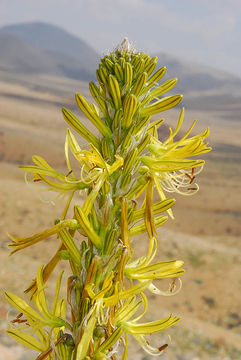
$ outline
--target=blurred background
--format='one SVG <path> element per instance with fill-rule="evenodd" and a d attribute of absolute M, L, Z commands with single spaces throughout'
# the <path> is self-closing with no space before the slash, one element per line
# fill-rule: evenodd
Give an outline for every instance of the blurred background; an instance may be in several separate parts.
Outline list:
<path fill-rule="evenodd" d="M 158 231 L 159 251 L 158 255 L 160 260 L 184 259 L 186 272 L 181 293 L 173 297 L 162 298 L 151 296 L 151 305 L 146 318 L 152 320 L 172 312 L 182 318 L 178 325 L 154 339 L 157 344 L 167 340 L 167 335 L 171 334 L 172 342 L 163 359 L 168 360 L 241 360 L 241 318 L 240 309 L 241 275 L 240 269 L 241 257 L 241 207 L 240 202 L 241 184 L 240 180 L 241 168 L 241 2 L 237 0 L 181 0 L 100 0 L 44 0 L 37 2 L 30 0 L 0 0 L 0 260 L 1 264 L 0 273 L 0 359 L 14 360 L 33 359 L 32 351 L 26 351 L 5 335 L 9 307 L 3 297 L 3 288 L 21 294 L 33 277 L 39 265 L 47 262 L 57 245 L 55 238 L 9 258 L 7 231 L 18 236 L 23 236 L 41 231 L 51 225 L 62 211 L 63 203 L 43 191 L 41 184 L 25 184 L 24 175 L 17 165 L 31 163 L 31 155 L 38 154 L 47 159 L 55 168 L 65 171 L 64 144 L 67 125 L 61 115 L 61 107 L 65 106 L 74 111 L 84 123 L 88 123 L 76 106 L 74 100 L 76 90 L 88 97 L 88 81 L 95 80 L 95 70 L 101 56 L 112 50 L 127 36 L 138 51 L 144 51 L 159 57 L 159 66 L 167 66 L 166 78 L 178 77 L 179 81 L 172 93 L 184 93 L 185 119 L 182 130 L 186 132 L 194 119 L 199 119 L 193 133 L 197 133 L 210 127 L 211 133 L 209 141 L 214 150 L 205 156 L 207 164 L 197 180 L 201 191 L 192 197 L 178 197 L 174 210 L 175 221 L 170 220 Z M 165 120 L 160 132 L 164 137 L 169 126 L 175 127 L 180 107 L 162 114 Z M 133 343 L 130 358 L 145 360 L 150 358 L 139 347 L 139 343 Z M 145 246 L 144 240 L 135 240 L 140 255 Z M 158 286 L 165 288 L 168 284 L 160 282 Z M 56 280 L 56 273 L 49 282 Z M 79 137 L 80 144 L 84 146 L 83 140 Z"/>

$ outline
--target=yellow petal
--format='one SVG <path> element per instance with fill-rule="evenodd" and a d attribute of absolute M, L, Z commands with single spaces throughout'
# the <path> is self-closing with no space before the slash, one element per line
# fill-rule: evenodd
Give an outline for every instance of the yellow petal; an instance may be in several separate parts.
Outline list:
<path fill-rule="evenodd" d="M 77 265 L 81 266 L 81 255 L 79 250 L 73 238 L 70 234 L 66 229 L 64 229 L 59 232 L 59 234 L 61 239 L 66 248 L 70 254 L 72 259 Z"/>
<path fill-rule="evenodd" d="M 74 219 L 67 219 L 42 232 L 33 235 L 29 237 L 15 237 L 11 235 L 9 235 L 13 242 L 8 246 L 13 247 L 14 247 L 14 249 L 11 254 L 15 253 L 17 251 L 32 245 L 41 241 L 55 234 L 59 233 L 62 229 L 69 228 L 73 230 L 78 228 L 79 227 L 78 222 Z"/>
<path fill-rule="evenodd" d="M 98 349 L 97 354 L 100 352 L 105 352 L 109 350 L 118 340 L 122 334 L 124 329 L 118 328 L 108 337 L 108 339 L 103 342 Z"/>
<path fill-rule="evenodd" d="M 85 357 L 87 353 L 89 348 L 89 344 L 92 338 L 97 318 L 96 315 L 96 307 L 95 307 L 84 329 L 84 332 L 80 341 L 78 345 L 76 355 L 76 359 L 81 360 L 85 359 Z"/>
<path fill-rule="evenodd" d="M 9 329 L 8 331 L 7 329 L 7 333 L 20 343 L 25 346 L 39 352 L 43 352 L 45 349 L 45 348 L 37 339 L 32 336 L 28 334 L 23 332 L 16 329 L 12 330 L 13 329 Z"/>
<path fill-rule="evenodd" d="M 59 276 L 57 280 L 55 294 L 53 303 L 52 308 L 52 313 L 57 316 L 61 316 L 60 315 L 56 315 L 56 310 L 59 298 L 60 287 L 61 285 L 62 278 L 64 271 L 62 271 Z M 43 271 L 44 273 L 44 268 Z"/>
<path fill-rule="evenodd" d="M 76 205 L 74 209 L 76 218 L 78 221 L 81 227 L 85 233 L 92 242 L 97 248 L 101 248 L 103 244 L 101 239 L 98 235 L 93 229 L 86 215 L 85 215 L 80 207 Z"/>
<path fill-rule="evenodd" d="M 5 296 L 9 303 L 11 303 L 15 308 L 21 312 L 28 318 L 30 318 L 40 323 L 41 324 L 45 323 L 45 320 L 34 310 L 22 299 L 16 295 L 10 292 L 5 292 Z"/>
<path fill-rule="evenodd" d="M 180 320 L 180 319 L 181 318 L 170 315 L 170 316 L 164 319 L 147 323 L 137 324 L 133 322 L 128 322 L 124 323 L 121 325 L 126 332 L 135 335 L 149 335 L 155 333 L 156 333 L 172 326 Z"/>

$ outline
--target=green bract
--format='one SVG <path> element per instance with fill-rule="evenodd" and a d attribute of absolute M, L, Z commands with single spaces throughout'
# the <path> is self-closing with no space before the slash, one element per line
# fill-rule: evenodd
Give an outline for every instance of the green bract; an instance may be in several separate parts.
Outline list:
<path fill-rule="evenodd" d="M 96 128 L 95 135 L 69 110 L 63 108 L 63 115 L 68 124 L 89 143 L 88 150 L 81 149 L 73 133 L 68 128 L 65 145 L 65 154 L 67 167 L 65 175 L 55 170 L 40 156 L 33 156 L 34 165 L 20 167 L 32 174 L 34 181 L 39 180 L 47 184 L 48 188 L 68 198 L 61 219 L 55 220 L 52 227 L 37 234 L 26 237 L 11 237 L 12 254 L 53 235 L 57 236 L 58 246 L 55 253 L 46 265 L 40 267 L 36 278 L 24 292 L 29 293 L 36 306 L 31 306 L 17 296 L 7 292 L 5 297 L 22 313 L 14 321 L 8 333 L 24 345 L 39 352 L 37 359 L 81 360 L 86 359 L 116 359 L 115 353 L 123 351 L 122 359 L 128 359 L 128 335 L 134 336 L 146 352 L 158 356 L 169 344 L 164 344 L 157 348 L 151 346 L 144 336 L 161 331 L 175 324 L 180 318 L 172 315 L 164 319 L 144 323 L 138 322 L 147 310 L 146 289 L 157 295 L 170 296 L 179 291 L 181 286 L 179 276 L 184 273 L 182 260 L 154 261 L 157 248 L 157 228 L 163 225 L 173 214 L 171 209 L 175 202 L 173 198 L 166 198 L 166 192 L 176 192 L 188 195 L 196 192 L 198 187 L 193 180 L 204 164 L 203 160 L 191 158 L 211 150 L 204 141 L 209 134 L 208 130 L 201 134 L 189 137 L 192 128 L 184 135 L 175 140 L 184 119 L 183 108 L 175 129 L 170 129 L 170 136 L 163 142 L 158 137 L 163 119 L 151 121 L 151 116 L 172 108 L 180 103 L 182 95 L 162 96 L 176 85 L 177 78 L 158 83 L 167 71 L 165 67 L 156 70 L 157 58 L 150 58 L 147 54 L 135 52 L 126 38 L 121 46 L 107 56 L 102 58 L 97 71 L 98 83 L 89 83 L 90 92 L 96 104 L 92 104 L 80 94 L 76 94 L 76 101 L 81 111 Z M 58 263 L 63 260 L 70 262 L 72 272 L 68 279 L 66 300 L 58 298 L 62 273 L 57 283 L 56 292 L 52 309 L 48 305 L 44 290 L 45 284 Z M 133 261 L 132 237 L 147 232 L 149 243 L 147 254 Z M 163 291 L 153 285 L 154 279 L 172 278 L 169 290 Z M 73 205 L 73 196 L 76 192 L 86 196 L 82 205 Z M 69 151 L 79 164 L 78 176 L 74 173 L 70 160 Z M 74 218 L 67 218 L 70 207 L 74 210 Z M 144 199 L 141 205 L 137 201 L 142 193 Z M 160 196 L 154 203 L 154 195 Z"/>

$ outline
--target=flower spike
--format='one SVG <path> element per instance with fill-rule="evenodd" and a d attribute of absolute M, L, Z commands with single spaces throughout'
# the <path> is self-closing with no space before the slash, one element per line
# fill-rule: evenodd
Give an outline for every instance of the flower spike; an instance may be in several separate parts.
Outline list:
<path fill-rule="evenodd" d="M 90 82 L 89 89 L 95 103 L 93 103 L 77 92 L 76 101 L 81 111 L 98 131 L 98 135 L 92 133 L 70 110 L 62 108 L 64 118 L 72 130 L 68 129 L 64 146 L 66 166 L 66 172 L 57 171 L 40 156 L 33 156 L 33 165 L 21 166 L 23 170 L 31 174 L 34 182 L 43 184 L 67 201 L 63 210 L 50 228 L 31 236 L 23 237 L 10 235 L 12 254 L 55 235 L 57 243 L 55 252 L 51 255 L 48 263 L 40 267 L 35 278 L 24 292 L 29 293 L 32 304 L 9 292 L 5 293 L 6 298 L 20 313 L 11 323 L 8 334 L 25 346 L 38 352 L 37 360 L 49 359 L 74 360 L 94 359 L 98 360 L 115 359 L 122 347 L 122 360 L 128 360 L 128 337 L 134 337 L 145 352 L 158 357 L 169 345 L 170 341 L 166 341 L 157 347 L 150 345 L 146 336 L 168 329 L 179 321 L 179 316 L 171 315 L 163 319 L 146 322 L 140 321 L 148 309 L 147 291 L 159 296 L 172 296 L 180 291 L 182 283 L 180 278 L 184 273 L 183 260 L 156 260 L 159 234 L 157 229 L 173 216 L 174 197 L 168 198 L 169 192 L 190 195 L 198 191 L 196 178 L 206 162 L 198 157 L 211 150 L 206 141 L 209 134 L 209 129 L 198 135 L 191 135 L 195 122 L 180 136 L 184 121 L 184 108 L 180 112 L 179 119 L 167 138 L 160 140 L 159 135 L 162 131 L 162 113 L 177 106 L 182 101 L 182 96 L 174 93 L 163 95 L 174 89 L 177 78 L 161 81 L 167 69 L 163 67 L 156 69 L 158 59 L 143 52 L 137 52 L 126 38 L 115 50 L 102 58 L 96 72 L 98 83 Z M 52 274 L 59 271 L 53 301 L 50 307 L 45 289 L 48 280 Z M 148 235 L 147 253 L 136 257 L 133 248 L 133 241 L 145 241 L 139 235 L 144 233 Z M 66 296 L 60 298 L 63 273 L 57 267 L 61 261 L 68 261 Z M 169 289 L 163 290 L 155 285 L 157 280 L 170 279 Z M 72 129 L 89 143 L 82 149 Z M 160 117 L 152 121 L 152 115 L 160 113 Z M 72 211 L 72 218 L 66 217 Z"/>

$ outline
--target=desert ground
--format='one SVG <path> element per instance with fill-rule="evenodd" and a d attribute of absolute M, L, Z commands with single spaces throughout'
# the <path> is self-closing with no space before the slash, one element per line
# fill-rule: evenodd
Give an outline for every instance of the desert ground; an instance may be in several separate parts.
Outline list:
<path fill-rule="evenodd" d="M 205 155 L 206 165 L 202 173 L 198 176 L 199 192 L 192 197 L 176 196 L 177 200 L 174 210 L 175 220 L 169 220 L 158 232 L 158 259 L 163 260 L 184 259 L 186 272 L 182 279 L 183 285 L 180 293 L 172 297 L 163 297 L 149 296 L 151 305 L 146 320 L 160 318 L 170 313 L 181 316 L 179 324 L 153 339 L 157 344 L 167 342 L 168 334 L 173 338 L 169 348 L 162 358 L 166 360 L 241 360 L 241 316 L 240 309 L 241 275 L 240 267 L 241 259 L 241 227 L 240 223 L 241 213 L 240 197 L 241 189 L 241 118 L 236 114 L 241 114 L 240 109 L 224 108 L 215 105 L 211 110 L 207 111 L 203 108 L 187 108 L 183 131 L 187 130 L 193 119 L 199 119 L 193 133 L 204 130 L 209 125 L 211 132 L 209 141 L 213 148 L 212 152 Z M 74 104 L 74 93 L 78 91 L 87 96 L 88 84 L 62 78 L 38 76 L 32 77 L 12 76 L 0 73 L 0 246 L 0 288 L 0 360 L 10 359 L 21 360 L 35 359 L 31 351 L 25 350 L 4 333 L 14 312 L 3 298 L 3 290 L 11 291 L 20 295 L 35 275 L 38 266 L 47 262 L 51 253 L 57 246 L 54 238 L 9 257 L 8 239 L 7 232 L 21 236 L 38 232 L 51 225 L 62 211 L 63 203 L 52 195 L 43 191 L 43 186 L 39 183 L 25 183 L 23 171 L 17 168 L 21 164 L 30 164 L 32 155 L 41 155 L 53 166 L 67 173 L 64 156 L 64 143 L 67 126 L 61 114 L 61 106 L 67 106 L 75 111 L 82 120 L 87 123 Z M 138 343 L 132 342 L 132 358 L 146 360 L 150 358 L 139 347 Z M 179 109 L 163 113 L 167 126 L 175 126 Z M 139 255 L 144 252 L 147 242 L 137 237 L 133 242 Z M 48 292 L 52 292 L 51 285 L 56 279 L 55 273 L 51 278 Z M 162 280 L 158 285 L 164 289 L 168 287 L 168 283 Z M 84 141 L 77 135 L 81 145 L 85 146 Z M 81 203 L 82 199 L 80 195 L 75 201 Z"/>

